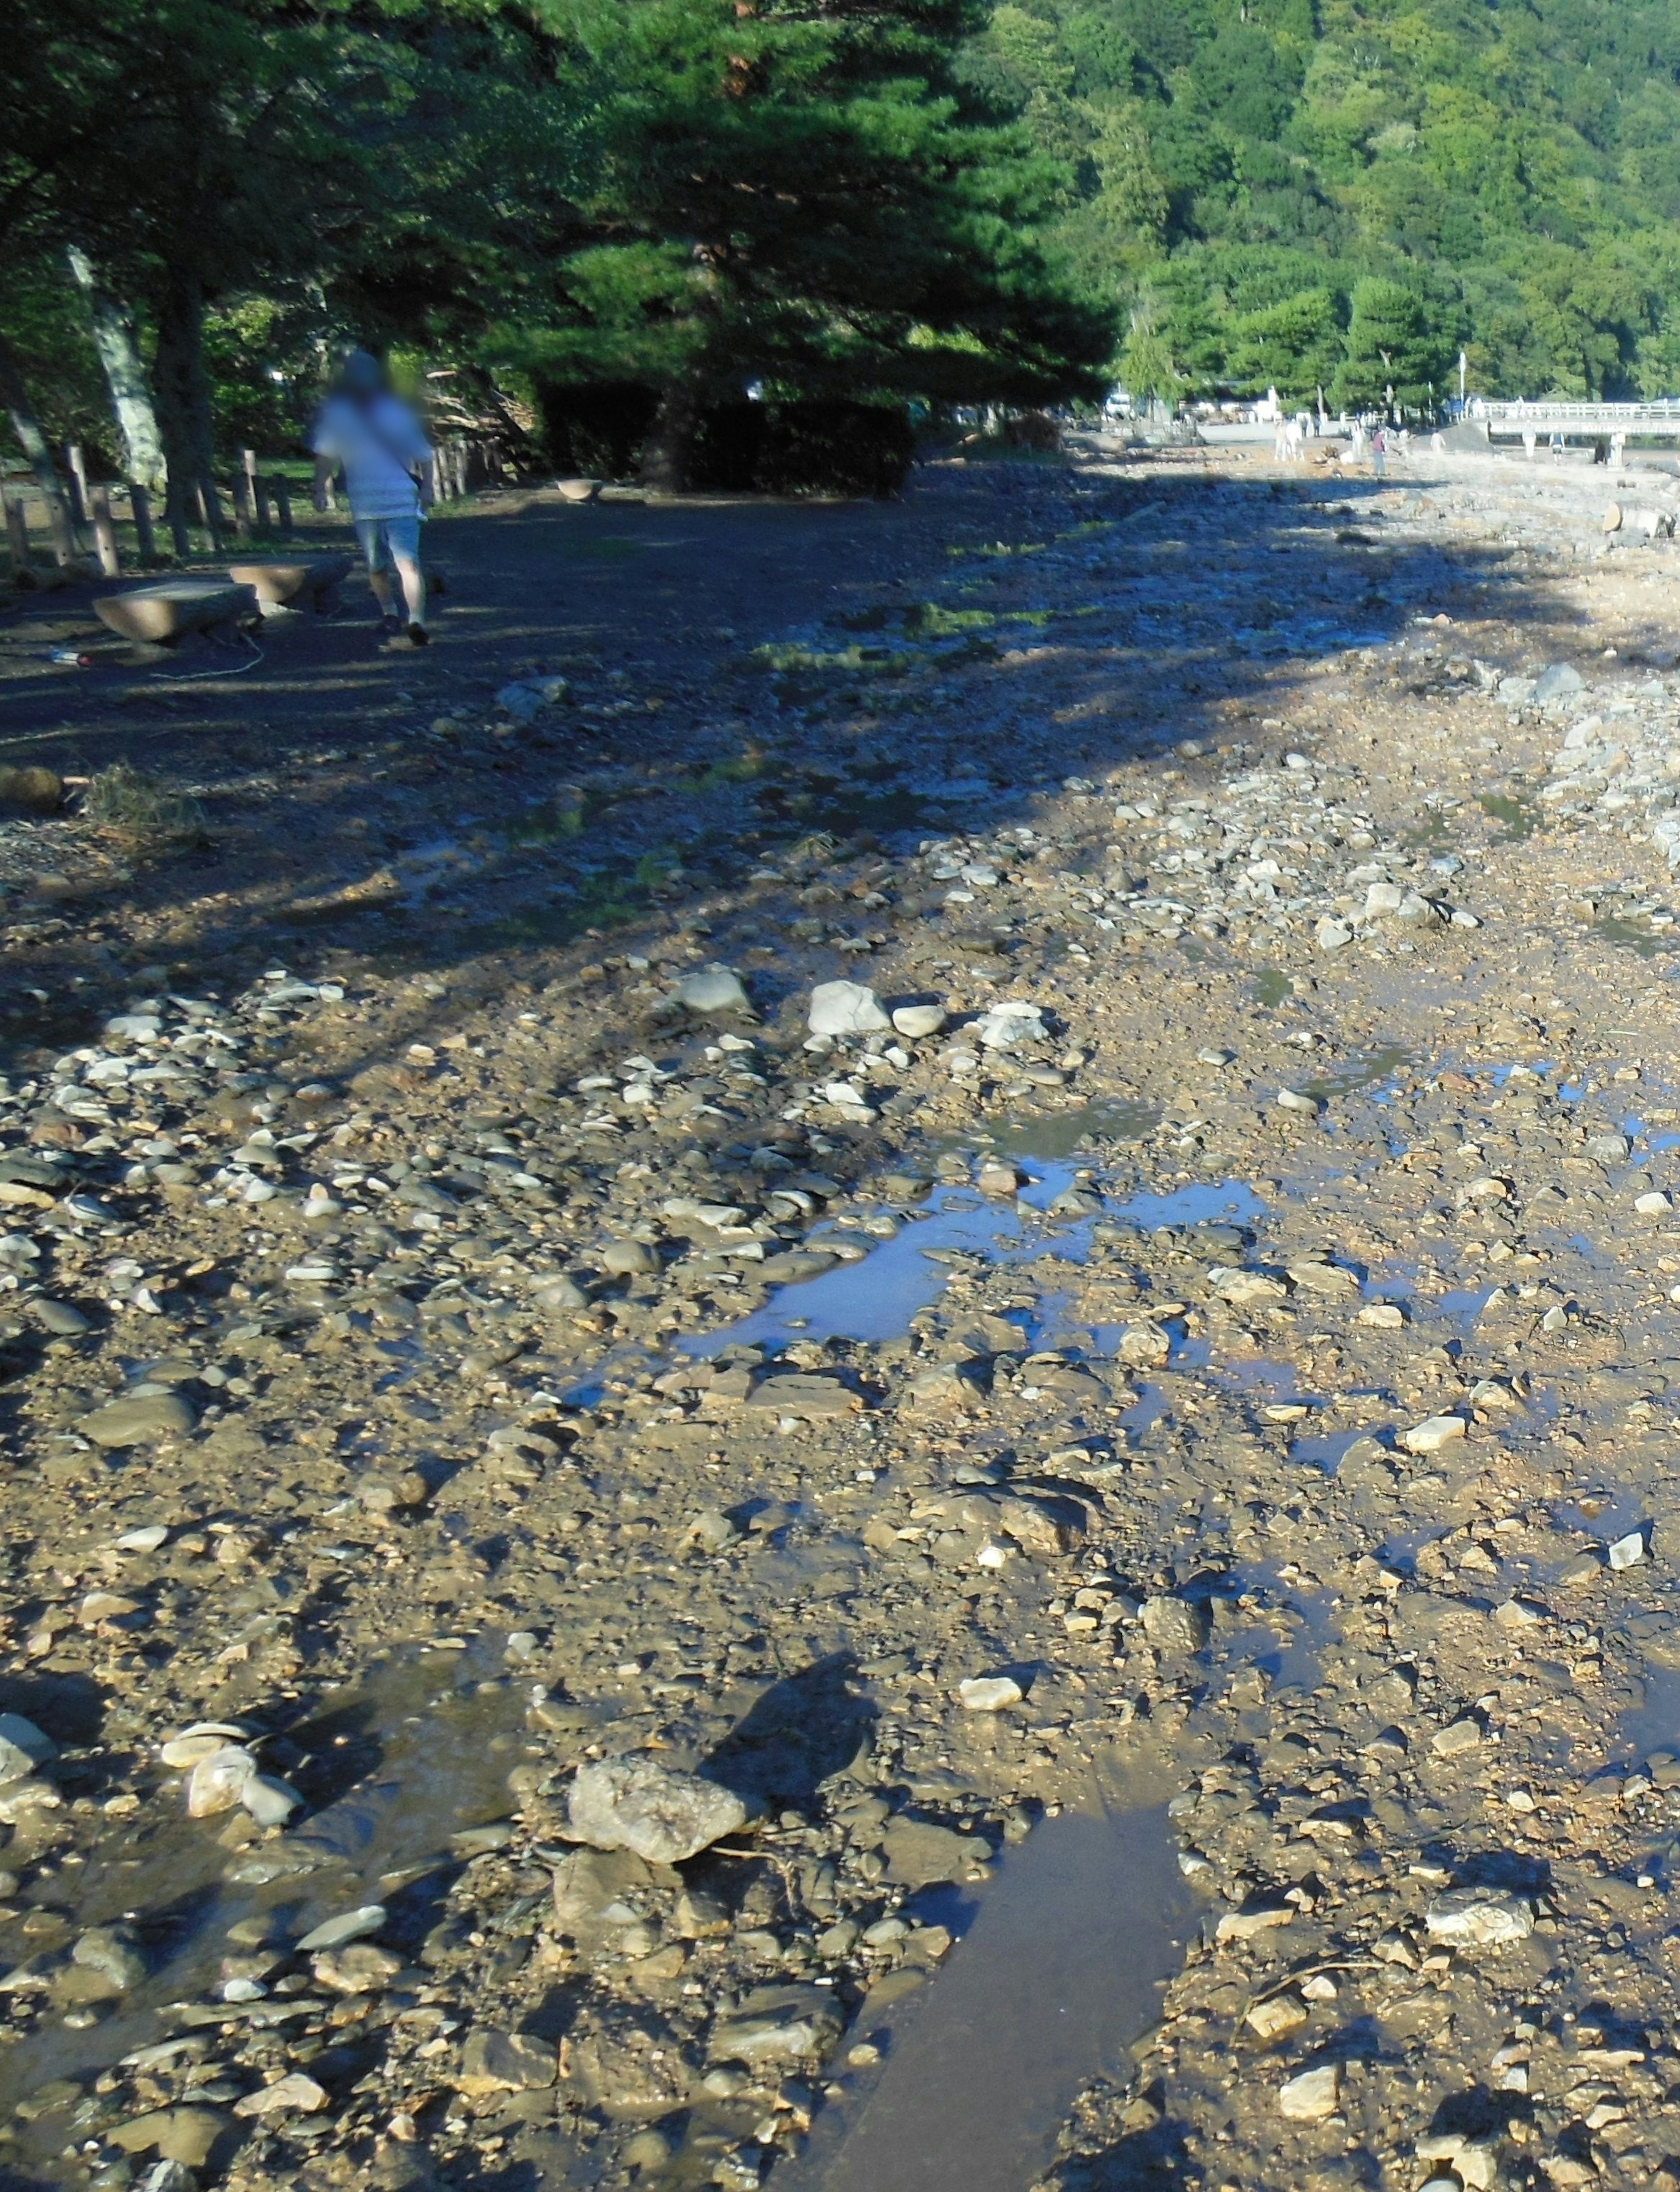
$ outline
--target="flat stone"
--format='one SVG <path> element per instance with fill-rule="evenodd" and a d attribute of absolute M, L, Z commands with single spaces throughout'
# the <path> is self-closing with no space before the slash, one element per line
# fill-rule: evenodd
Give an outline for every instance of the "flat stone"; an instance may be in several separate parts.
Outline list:
<path fill-rule="evenodd" d="M 585 1765 L 575 1774 L 569 1800 L 569 1828 L 573 1837 L 601 1850 L 628 1849 L 650 1863 L 676 1864 L 745 1826 L 750 1815 L 746 1803 L 734 1792 L 698 1776 L 665 1767 L 644 1756 L 627 1755 Z"/>
<path fill-rule="evenodd" d="M 1549 665 L 1541 671 L 1534 682 L 1532 698 L 1536 704 L 1544 705 L 1549 702 L 1578 694 L 1585 689 L 1585 682 L 1580 672 L 1571 664 L 1561 663 Z"/>
<path fill-rule="evenodd" d="M 1399 1443 L 1410 1453 L 1421 1456 L 1433 1455 L 1465 1436 L 1467 1426 L 1464 1419 L 1455 1415 L 1438 1415 L 1428 1419 L 1399 1433 Z"/>
<path fill-rule="evenodd" d="M 348 556 L 322 555 L 281 560 L 240 562 L 229 566 L 229 576 L 237 584 L 253 590 L 260 604 L 286 607 L 307 594 L 317 608 L 323 606 L 326 595 L 348 576 L 352 564 Z"/>
<path fill-rule="evenodd" d="M 77 1428 L 98 1446 L 115 1450 L 160 1442 L 186 1435 L 193 1429 L 197 1419 L 190 1404 L 176 1392 L 138 1396 L 111 1402 L 81 1420 Z"/>
<path fill-rule="evenodd" d="M 1466 1718 L 1455 1721 L 1436 1732 L 1431 1739 L 1431 1749 L 1439 1756 L 1445 1758 L 1458 1756 L 1479 1749 L 1483 1741 L 1483 1729 L 1474 1719 Z"/>
<path fill-rule="evenodd" d="M 1306 2006 L 1294 1993 L 1284 1993 L 1254 2004 L 1246 2013 L 1244 2022 L 1264 2040 L 1271 2041 L 1283 2038 L 1301 2029 L 1310 2020 Z"/>
<path fill-rule="evenodd" d="M 329 1949 L 314 1958 L 311 1972 L 317 1983 L 333 1992 L 349 1995 L 378 1992 L 388 1986 L 403 1967 L 402 1957 L 371 1941 L 358 1941 L 340 1948 Z"/>
<path fill-rule="evenodd" d="M 1162 1652 L 1188 1656 L 1205 1647 L 1212 1628 L 1208 1609 L 1174 1597 L 1157 1595 L 1145 1601 L 1141 1612 L 1141 1624 L 1151 1643 Z"/>
<path fill-rule="evenodd" d="M 807 1022 L 813 1035 L 838 1036 L 889 1030 L 892 1024 L 871 987 L 848 981 L 836 980 L 817 985 L 811 993 Z"/>
<path fill-rule="evenodd" d="M 463 2049 L 461 2067 L 454 2081 L 460 2091 L 474 2098 L 500 2092 L 544 2090 L 555 2085 L 557 2078 L 557 2056 L 553 2046 L 530 2036 L 480 2028 L 470 2034 Z"/>
<path fill-rule="evenodd" d="M 994 1852 L 984 1840 L 932 1824 L 900 1818 L 889 1824 L 883 1845 L 890 1880 L 912 1887 L 964 1879 L 974 1865 L 991 1862 Z"/>
<path fill-rule="evenodd" d="M 495 695 L 496 705 L 519 723 L 529 723 L 542 710 L 565 699 L 569 689 L 567 681 L 560 676 L 516 680 L 499 688 Z"/>
<path fill-rule="evenodd" d="M 134 642 L 163 643 L 257 612 L 259 602 L 254 587 L 229 580 L 176 577 L 151 581 L 119 593 L 95 597 L 92 606 L 102 622 L 121 636 Z"/>
<path fill-rule="evenodd" d="M 1640 1563 L 1645 1557 L 1645 1544 L 1643 1532 L 1634 1531 L 1609 1544 L 1608 1550 L 1609 1566 L 1614 1570 L 1621 1571 Z"/>
<path fill-rule="evenodd" d="M 1425 1917 L 1429 1936 L 1451 1947 L 1480 1948 L 1504 1946 L 1528 1938 L 1534 1930 L 1533 1911 L 1527 1901 L 1506 1892 L 1473 1887 L 1448 1891 L 1430 1904 Z"/>
<path fill-rule="evenodd" d="M 825 1377 L 820 1373 L 788 1373 L 764 1379 L 748 1395 L 746 1406 L 803 1420 L 819 1420 L 860 1412 L 864 1406 L 862 1397 L 836 1378 Z"/>
<path fill-rule="evenodd" d="M 210 1817 L 240 1804 L 245 1784 L 259 1771 L 255 1755 L 241 1744 L 222 1744 L 198 1761 L 192 1768 L 188 1780 L 188 1812 L 193 1818 Z"/>
<path fill-rule="evenodd" d="M 89 1929 L 77 1940 L 71 1952 L 75 1965 L 100 1975 L 121 1993 L 141 1984 L 147 1975 L 147 1962 L 134 1941 L 120 1927 L 100 1927 Z"/>
<path fill-rule="evenodd" d="M 793 1985 L 755 1990 L 747 1996 L 737 2015 L 720 2020 L 709 2037 L 708 2057 L 711 2061 L 736 2061 L 751 2066 L 820 2056 L 833 2044 L 842 2028 L 844 2012 L 831 1990 Z"/>
<path fill-rule="evenodd" d="M 388 1914 L 385 1906 L 376 1904 L 359 1907 L 336 1915 L 321 1923 L 300 1938 L 295 1944 L 298 1953 L 307 1954 L 334 1949 L 377 1934 L 386 1924 Z"/>
<path fill-rule="evenodd" d="M 311 2114 L 318 2112 L 329 2104 L 329 2097 L 325 2088 L 302 2072 L 291 2072 L 273 2083 L 244 2097 L 234 2104 L 235 2115 L 260 2118 L 287 2112 Z"/>
<path fill-rule="evenodd" d="M 203 2168 L 216 2139 L 229 2125 L 226 2115 L 208 2108 L 186 2105 L 151 2111 L 113 2126 L 106 2135 L 125 2153 L 136 2154 L 156 2150 L 165 2159 L 189 2169 Z"/>

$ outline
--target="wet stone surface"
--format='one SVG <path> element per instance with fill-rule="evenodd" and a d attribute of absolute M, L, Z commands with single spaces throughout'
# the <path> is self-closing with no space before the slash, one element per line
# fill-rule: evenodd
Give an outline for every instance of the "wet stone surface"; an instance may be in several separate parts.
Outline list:
<path fill-rule="evenodd" d="M 650 621 L 634 655 L 451 670 L 447 628 L 415 672 L 409 729 L 316 763 L 309 840 L 338 848 L 286 937 L 212 952 L 185 899 L 263 910 L 233 871 L 281 796 L 237 770 L 203 786 L 226 843 L 146 865 L 125 913 L 89 915 L 105 971 L 12 1043 L 0 1088 L 0 1326 L 8 1459 L 0 1704 L 0 2182 L 26 2187 L 817 2187 L 1638 2186 L 1680 2177 L 1673 1986 L 1680 1822 L 1680 1168 L 1666 783 L 1673 675 L 1663 540 L 1603 552 L 1573 477 L 1471 460 L 1390 484 L 1095 453 L 1060 466 L 937 468 L 782 625 Z M 31 876 L 117 857 L 71 816 L 0 825 L 14 950 L 67 950 Z M 665 553 L 666 513 L 575 511 L 637 555 Z M 969 621 L 906 614 L 900 579 Z"/>

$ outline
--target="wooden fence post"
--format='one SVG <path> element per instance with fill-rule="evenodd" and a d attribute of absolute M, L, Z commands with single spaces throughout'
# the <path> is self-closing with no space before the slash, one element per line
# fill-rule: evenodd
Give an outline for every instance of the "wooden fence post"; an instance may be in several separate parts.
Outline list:
<path fill-rule="evenodd" d="M 242 464 L 249 505 L 254 512 L 258 508 L 258 479 L 256 467 L 256 454 L 254 449 L 247 448 L 242 451 Z"/>
<path fill-rule="evenodd" d="M 21 495 L 8 486 L 3 490 L 5 529 L 9 551 L 14 567 L 20 572 L 30 568 L 30 547 L 26 513 Z"/>
<path fill-rule="evenodd" d="M 273 476 L 271 484 L 279 519 L 279 529 L 283 537 L 290 538 L 294 533 L 294 517 L 289 483 L 283 476 Z"/>
<path fill-rule="evenodd" d="M 136 535 L 138 553 L 142 562 L 149 563 L 157 560 L 157 550 L 149 492 L 140 483 L 131 483 L 129 489 L 131 513 Z"/>
<path fill-rule="evenodd" d="M 88 494 L 101 575 L 106 578 L 116 578 L 121 575 L 121 565 L 111 509 L 109 486 L 99 482 L 89 488 Z"/>
<path fill-rule="evenodd" d="M 272 530 L 272 516 L 267 480 L 259 473 L 252 472 L 249 477 L 257 529 L 266 535 Z"/>
<path fill-rule="evenodd" d="M 214 552 L 219 557 L 223 553 L 225 543 L 225 528 L 216 486 L 213 479 L 207 477 L 197 482 L 197 498 L 203 522 L 210 536 Z"/>
<path fill-rule="evenodd" d="M 83 451 L 78 443 L 68 442 L 64 445 L 64 454 L 70 482 L 71 517 L 76 525 L 82 526 L 88 522 L 89 511 L 89 484 Z"/>
<path fill-rule="evenodd" d="M 253 517 L 249 476 L 243 468 L 233 472 L 231 485 L 236 538 L 243 544 L 251 539 Z"/>

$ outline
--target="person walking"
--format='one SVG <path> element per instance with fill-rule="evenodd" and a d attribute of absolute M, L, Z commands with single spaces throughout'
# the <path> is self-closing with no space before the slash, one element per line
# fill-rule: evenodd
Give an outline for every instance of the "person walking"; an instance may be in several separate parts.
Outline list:
<path fill-rule="evenodd" d="M 393 392 L 383 364 L 370 353 L 359 348 L 346 354 L 334 386 L 321 408 L 310 438 L 316 458 L 314 507 L 327 510 L 326 488 L 335 470 L 341 467 L 352 520 L 385 627 L 417 648 L 428 643 L 426 582 L 420 560 L 420 528 L 426 508 L 435 498 L 435 459 L 420 422 L 412 409 Z"/>
<path fill-rule="evenodd" d="M 1375 477 L 1383 478 L 1386 476 L 1388 447 L 1386 431 L 1380 424 L 1373 428 L 1370 441 L 1373 471 Z"/>

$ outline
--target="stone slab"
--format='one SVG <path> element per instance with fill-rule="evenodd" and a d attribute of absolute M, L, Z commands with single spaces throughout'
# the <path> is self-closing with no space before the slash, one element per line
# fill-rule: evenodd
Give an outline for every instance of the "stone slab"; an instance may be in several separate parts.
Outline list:
<path fill-rule="evenodd" d="M 123 638 L 136 642 L 167 642 L 255 612 L 258 599 L 253 587 L 228 579 L 174 577 L 149 582 L 119 593 L 97 597 L 92 605 L 101 621 Z"/>
<path fill-rule="evenodd" d="M 232 580 L 254 588 L 260 603 L 286 607 L 306 597 L 311 597 L 318 608 L 325 595 L 348 577 L 352 560 L 346 556 L 324 555 L 267 561 L 243 561 L 229 566 Z"/>

